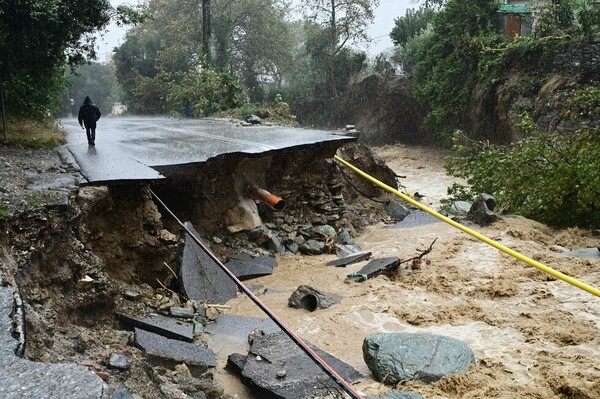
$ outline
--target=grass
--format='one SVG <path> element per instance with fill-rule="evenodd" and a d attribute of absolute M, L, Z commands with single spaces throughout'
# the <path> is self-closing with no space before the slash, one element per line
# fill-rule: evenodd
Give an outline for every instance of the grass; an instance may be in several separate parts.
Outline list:
<path fill-rule="evenodd" d="M 65 133 L 59 128 L 55 120 L 49 118 L 41 121 L 35 120 L 29 120 L 10 118 L 7 121 L 7 144 L 13 146 L 31 148 L 53 148 L 66 143 Z M 0 125 L 0 140 L 4 141 L 4 131 Z"/>
<path fill-rule="evenodd" d="M 1 205 L 0 203 L 0 220 L 2 219 L 6 219 L 10 216 L 7 208 L 5 205 Z"/>

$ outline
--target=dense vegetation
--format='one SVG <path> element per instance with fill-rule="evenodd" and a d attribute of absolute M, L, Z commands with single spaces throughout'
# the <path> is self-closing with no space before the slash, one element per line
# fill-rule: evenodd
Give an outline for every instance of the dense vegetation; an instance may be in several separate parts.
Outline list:
<path fill-rule="evenodd" d="M 83 2 L 70 0 L 27 1 L 7 0 L 0 3 L 0 48 L 4 49 L 3 67 L 9 66 L 10 78 L 4 83 L 7 111 L 14 117 L 42 118 L 50 111 L 55 111 L 58 107 L 57 95 L 66 89 L 66 68 L 77 66 L 95 58 L 95 40 L 94 33 L 105 28 L 112 18 L 120 23 L 136 22 L 141 17 L 136 11 L 126 6 L 112 7 L 108 0 L 91 0 Z"/>

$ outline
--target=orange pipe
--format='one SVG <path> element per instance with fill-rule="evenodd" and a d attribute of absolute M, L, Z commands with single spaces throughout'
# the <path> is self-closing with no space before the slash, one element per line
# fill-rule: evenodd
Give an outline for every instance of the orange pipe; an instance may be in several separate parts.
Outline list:
<path fill-rule="evenodd" d="M 254 186 L 250 186 L 247 191 L 247 195 L 267 204 L 276 210 L 283 210 L 285 207 L 285 202 L 282 198 L 267 191 L 261 188 Z"/>

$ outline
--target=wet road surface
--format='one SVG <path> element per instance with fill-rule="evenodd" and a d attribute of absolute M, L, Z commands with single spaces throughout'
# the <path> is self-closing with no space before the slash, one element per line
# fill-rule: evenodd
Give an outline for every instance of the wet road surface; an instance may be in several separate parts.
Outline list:
<path fill-rule="evenodd" d="M 67 148 L 73 155 L 90 186 L 120 182 L 163 179 L 162 175 L 156 170 L 162 167 L 187 165 L 202 163 L 212 158 L 229 154 L 242 153 L 252 155 L 261 155 L 271 152 L 314 145 L 329 142 L 339 142 L 340 146 L 356 139 L 326 131 L 260 125 L 241 127 L 227 121 L 206 119 L 176 119 L 160 117 L 109 117 L 100 119 L 96 133 L 96 146 L 89 146 L 84 130 L 79 126 L 76 119 L 64 119 L 60 121 L 67 134 Z"/>

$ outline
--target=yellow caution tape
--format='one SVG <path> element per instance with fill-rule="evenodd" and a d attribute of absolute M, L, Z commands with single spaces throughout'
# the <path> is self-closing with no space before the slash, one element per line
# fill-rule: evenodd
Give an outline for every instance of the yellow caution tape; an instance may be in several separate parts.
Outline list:
<path fill-rule="evenodd" d="M 526 263 L 556 278 L 566 282 L 590 293 L 600 298 L 600 290 L 549 267 L 517 252 L 445 216 L 429 208 L 417 201 L 380 181 L 357 168 L 340 157 L 336 155 L 335 160 L 346 166 L 367 180 L 382 188 L 394 194 L 423 211 L 482 241 L 509 255 Z"/>

